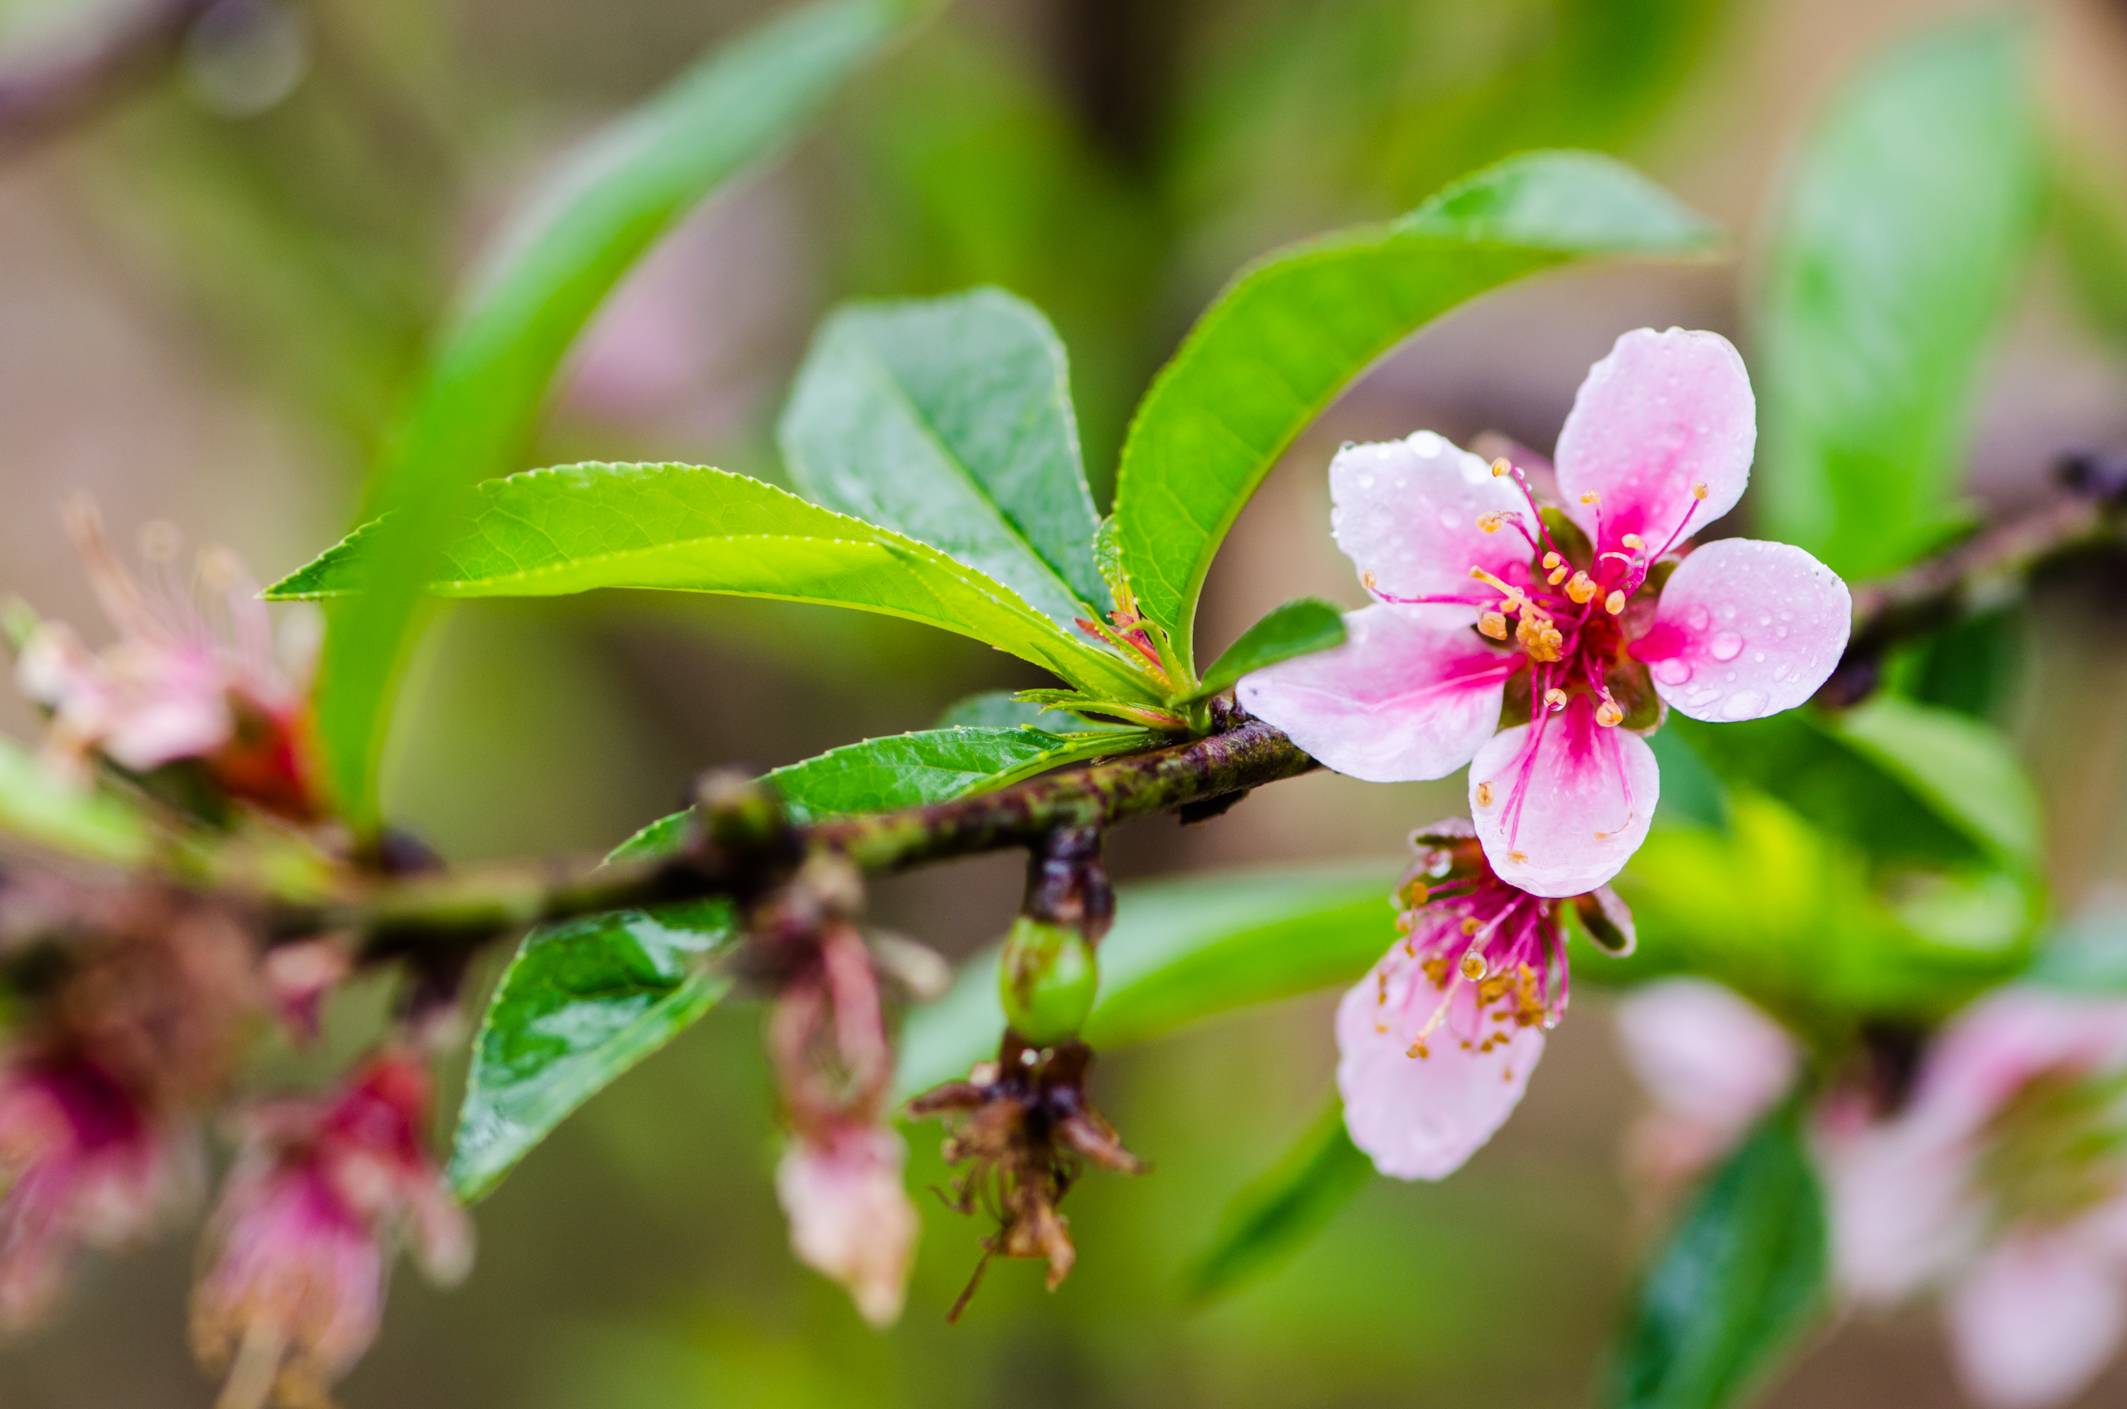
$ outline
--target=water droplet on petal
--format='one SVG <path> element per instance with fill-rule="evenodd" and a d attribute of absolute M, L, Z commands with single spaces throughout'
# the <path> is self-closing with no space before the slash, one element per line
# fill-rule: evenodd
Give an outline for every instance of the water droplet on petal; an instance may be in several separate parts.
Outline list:
<path fill-rule="evenodd" d="M 1733 661 L 1743 649 L 1743 638 L 1734 632 L 1724 631 L 1713 636 L 1708 647 L 1709 653 L 1716 661 Z"/>
<path fill-rule="evenodd" d="M 1706 608 L 1702 606 L 1693 606 L 1686 615 L 1686 624 L 1694 632 L 1705 630 L 1710 624 L 1711 618 Z"/>
<path fill-rule="evenodd" d="M 1652 664 L 1651 671 L 1654 679 L 1659 683 L 1670 686 L 1679 686 L 1688 682 L 1692 676 L 1691 666 L 1680 657 L 1671 657 Z"/>
<path fill-rule="evenodd" d="M 1766 702 L 1766 696 L 1757 690 L 1747 689 L 1734 692 L 1724 703 L 1723 712 L 1730 721 L 1741 720 L 1757 717 L 1763 712 Z"/>

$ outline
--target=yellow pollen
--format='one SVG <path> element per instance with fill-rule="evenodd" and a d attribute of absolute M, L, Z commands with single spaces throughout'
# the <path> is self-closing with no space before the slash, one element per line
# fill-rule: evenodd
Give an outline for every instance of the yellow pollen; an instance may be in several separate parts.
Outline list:
<path fill-rule="evenodd" d="M 1579 502 L 1585 505 L 1593 506 L 1600 504 L 1600 496 L 1597 492 L 1591 491 L 1579 495 Z"/>
<path fill-rule="evenodd" d="M 1614 615 L 1621 613 L 1625 604 L 1626 598 L 1623 590 L 1613 589 L 1608 595 L 1605 600 L 1604 606 L 1607 613 Z"/>
<path fill-rule="evenodd" d="M 1507 459 L 1502 457 L 1494 459 L 1490 467 L 1490 473 L 1495 477 L 1504 477 L 1511 473 L 1512 467 Z"/>
<path fill-rule="evenodd" d="M 1480 927 L 1478 922 L 1474 918 L 1466 917 L 1460 924 L 1461 931 L 1466 935 L 1474 935 Z"/>
<path fill-rule="evenodd" d="M 1563 562 L 1561 555 L 1554 551 L 1547 551 L 1541 561 L 1544 568 L 1548 570 L 1558 568 Z"/>
<path fill-rule="evenodd" d="M 1487 966 L 1484 958 L 1473 950 L 1465 952 L 1460 961 L 1459 968 L 1464 977 L 1472 981 L 1482 980 L 1486 976 Z"/>
<path fill-rule="evenodd" d="M 1540 615 L 1532 608 L 1522 619 L 1515 630 L 1516 641 L 1532 660 L 1542 663 L 1554 662 L 1562 657 L 1563 635 L 1548 618 Z"/>
<path fill-rule="evenodd" d="M 1622 710 L 1613 699 L 1605 698 L 1598 706 L 1595 715 L 1596 723 L 1602 727 L 1615 727 L 1621 723 L 1624 715 Z"/>
<path fill-rule="evenodd" d="M 1568 567 L 1562 564 L 1549 571 L 1546 580 L 1548 584 L 1554 587 L 1566 579 L 1570 571 Z"/>
<path fill-rule="evenodd" d="M 1494 640 L 1503 641 L 1507 640 L 1509 635 L 1505 616 L 1495 609 L 1482 612 L 1478 620 L 1478 628 L 1481 633 Z"/>
<path fill-rule="evenodd" d="M 1554 711 L 1564 707 L 1568 699 L 1567 693 L 1562 689 L 1554 687 L 1547 690 L 1544 695 L 1544 703 Z"/>
<path fill-rule="evenodd" d="M 1597 590 L 1594 582 L 1583 572 L 1575 572 L 1566 587 L 1567 596 L 1577 604 L 1586 604 L 1593 598 Z"/>
<path fill-rule="evenodd" d="M 1622 546 L 1630 550 L 1637 551 L 1645 548 L 1645 543 L 1641 536 L 1635 533 L 1625 533 L 1620 540 Z"/>
<path fill-rule="evenodd" d="M 1489 807 L 1493 800 L 1493 790 L 1490 782 L 1480 782 L 1477 786 L 1475 792 L 1475 800 L 1480 807 Z"/>
<path fill-rule="evenodd" d="M 1510 516 L 1500 511 L 1490 511 L 1479 516 L 1477 523 L 1481 531 L 1488 533 L 1493 533 L 1499 530 Z"/>
<path fill-rule="evenodd" d="M 1528 861 L 1528 857 L 1526 853 L 1518 850 L 1514 850 L 1509 852 L 1508 858 L 1511 863 L 1518 864 L 1524 864 Z"/>
<path fill-rule="evenodd" d="M 1419 1059 L 1426 1059 L 1429 1055 L 1428 1047 L 1424 1041 L 1413 1043 L 1407 1051 L 1407 1057 Z"/>
<path fill-rule="evenodd" d="M 1378 580 L 1376 574 L 1370 569 L 1362 572 L 1361 577 L 1363 587 L 1370 591 L 1376 590 Z"/>
<path fill-rule="evenodd" d="M 1709 490 L 1705 482 L 1695 483 L 1692 489 L 1693 497 L 1697 500 L 1703 501 L 1708 498 Z"/>

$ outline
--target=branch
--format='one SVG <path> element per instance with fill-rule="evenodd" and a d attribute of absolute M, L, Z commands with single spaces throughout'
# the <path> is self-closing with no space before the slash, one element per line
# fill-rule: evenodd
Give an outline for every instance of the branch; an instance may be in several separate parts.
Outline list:
<path fill-rule="evenodd" d="M 1012 786 L 947 802 L 786 827 L 759 789 L 703 805 L 701 835 L 678 855 L 656 859 L 478 867 L 374 882 L 365 892 L 334 904 L 274 910 L 276 932 L 290 935 L 343 929 L 372 936 L 372 954 L 454 939 L 471 944 L 546 921 L 688 899 L 728 897 L 743 901 L 774 886 L 807 854 L 835 853 L 865 872 L 887 873 L 1013 847 L 1036 847 L 1061 829 L 1102 829 L 1153 812 L 1201 816 L 1259 786 L 1299 775 L 1319 766 L 1279 729 L 1240 714 L 1229 728 L 1188 742 L 1046 774 Z M 2121 540 L 2127 492 L 2109 480 L 2071 481 L 2068 494 L 2026 515 L 1991 528 L 1898 576 L 1855 592 L 1856 624 L 1846 657 L 1817 697 L 1829 706 L 1850 703 L 1864 695 L 1883 653 L 1893 645 L 1999 601 L 2008 590 L 2051 563 Z"/>

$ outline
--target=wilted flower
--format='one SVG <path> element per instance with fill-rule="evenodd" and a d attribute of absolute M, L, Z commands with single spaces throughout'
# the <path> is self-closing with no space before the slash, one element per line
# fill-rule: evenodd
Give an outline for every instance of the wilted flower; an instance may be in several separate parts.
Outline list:
<path fill-rule="evenodd" d="M 777 1171 L 777 1193 L 790 1222 L 792 1247 L 798 1259 L 846 1288 L 860 1313 L 874 1325 L 889 1325 L 900 1313 L 918 1222 L 902 1181 L 906 1150 L 898 1135 L 879 1125 L 853 1123 L 814 1134 L 802 1134 L 785 1153 Z"/>
<path fill-rule="evenodd" d="M 1663 702 L 1697 719 L 1757 719 L 1807 701 L 1840 659 L 1850 630 L 1850 594 L 1836 575 L 1799 547 L 1751 540 L 1720 540 L 1673 562 L 1668 556 L 1737 503 L 1746 485 L 1755 439 L 1754 399 L 1740 355 L 1717 333 L 1642 329 L 1624 334 L 1583 383 L 1558 441 L 1556 475 L 1566 517 L 1541 515 L 1525 474 L 1503 460 L 1487 463 L 1427 431 L 1397 442 L 1347 446 L 1331 464 L 1334 533 L 1378 603 L 1347 616 L 1349 639 L 1342 647 L 1268 668 L 1241 681 L 1239 701 L 1332 769 L 1375 782 L 1439 778 L 1469 762 L 1471 809 L 1486 852 L 1502 879 L 1544 897 L 1583 893 L 1611 879 L 1646 837 L 1660 780 L 1654 755 L 1638 735 L 1657 726 Z"/>
<path fill-rule="evenodd" d="M 17 1051 L 0 1070 L 0 1326 L 15 1327 L 32 1320 L 51 1302 L 76 1245 L 110 1247 L 140 1238 L 191 1179 L 191 1144 L 123 1082 L 78 1053 L 55 1049 Z"/>
<path fill-rule="evenodd" d="M 173 565 L 177 549 L 167 533 L 151 533 L 143 547 L 151 582 L 145 589 L 110 551 L 93 510 L 78 505 L 68 516 L 99 600 L 119 635 L 114 644 L 94 653 L 63 623 L 37 623 L 21 646 L 16 678 L 25 695 L 50 713 L 54 748 L 76 758 L 102 757 L 126 772 L 144 776 L 179 765 L 196 765 L 218 792 L 303 821 L 315 815 L 318 801 L 306 753 L 309 643 L 276 640 L 268 609 L 232 558 L 220 553 L 202 555 L 195 580 L 183 583 Z"/>
<path fill-rule="evenodd" d="M 955 1191 L 954 1204 L 964 1214 L 981 1209 L 997 1221 L 997 1231 L 984 1241 L 984 1257 L 950 1314 L 956 1318 L 972 1296 L 991 1255 L 1045 1260 L 1049 1288 L 1058 1287 L 1075 1263 L 1075 1252 L 1060 1205 L 1087 1161 L 1125 1174 L 1141 1172 L 1144 1166 L 1124 1148 L 1115 1130 L 1093 1105 L 1086 1083 L 1093 1053 L 1083 1042 L 1069 1041 L 1045 1047 L 1029 1044 L 1008 1031 L 998 1061 L 979 1064 L 965 1081 L 949 1082 L 909 1102 L 911 1115 L 946 1117 L 951 1127 L 943 1152 L 948 1164 L 966 1166 Z"/>
<path fill-rule="evenodd" d="M 1568 998 L 1567 958 L 1558 901 L 1514 888 L 1494 873 L 1468 824 L 1454 818 L 1413 834 L 1417 859 L 1398 887 L 1403 937 L 1343 999 L 1337 1012 L 1338 1082 L 1350 1136 L 1384 1174 L 1407 1179 L 1440 1179 L 1458 1168 L 1497 1131 L 1521 1099 L 1550 1029 L 1564 1013 Z M 1606 890 L 1576 900 L 1590 933 L 1621 953 L 1631 947 L 1630 917 Z"/>
<path fill-rule="evenodd" d="M 470 1231 L 424 1147 L 432 1090 L 427 1070 L 410 1054 L 390 1050 L 373 1057 L 337 1094 L 322 1100 L 288 1100 L 260 1107 L 247 1118 L 247 1145 L 232 1171 L 210 1233 L 210 1261 L 194 1293 L 193 1337 L 196 1354 L 209 1368 L 229 1375 L 223 1405 L 251 1409 L 271 1398 L 294 1409 L 327 1403 L 327 1391 L 369 1347 L 379 1327 L 391 1258 L 402 1237 L 426 1273 L 440 1282 L 461 1277 L 470 1260 Z"/>

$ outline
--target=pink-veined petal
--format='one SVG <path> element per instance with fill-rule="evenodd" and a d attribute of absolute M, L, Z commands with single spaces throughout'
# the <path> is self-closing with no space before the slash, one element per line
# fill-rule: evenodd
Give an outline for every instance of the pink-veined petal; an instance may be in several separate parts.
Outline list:
<path fill-rule="evenodd" d="M 1507 678 L 1521 657 L 1496 649 L 1472 630 L 1468 614 L 1455 607 L 1409 608 L 1375 605 L 1345 615 L 1348 637 L 1344 645 L 1249 674 L 1238 684 L 1237 699 L 1249 712 L 1285 731 L 1298 745 L 1332 770 L 1368 781 L 1391 782 L 1440 778 L 1460 767 L 1496 729 Z"/>
<path fill-rule="evenodd" d="M 1512 580 L 1525 578 L 1536 525 L 1526 497 L 1511 478 L 1492 476 L 1487 462 L 1426 430 L 1399 441 L 1348 445 L 1335 456 L 1330 467 L 1333 533 L 1338 543 L 1373 589 L 1397 598 L 1448 597 L 1477 604 L 1497 596 L 1469 576 L 1474 566 Z M 1486 533 L 1479 523 L 1487 513 L 1499 516 L 1497 529 Z"/>
<path fill-rule="evenodd" d="M 2113 1355 L 2127 1326 L 2127 1301 L 2118 1270 L 2066 1235 L 2012 1237 L 1982 1257 L 1951 1296 L 1946 1307 L 1954 1358 L 1963 1381 L 1974 1398 L 1991 1409 L 2034 1409 L 2064 1403 L 2086 1388 Z"/>
<path fill-rule="evenodd" d="M 1705 1129 L 1724 1146 L 1745 1130 L 1790 1089 L 1797 1066 L 1796 1045 L 1785 1029 L 1727 988 L 1705 980 L 1675 979 L 1648 985 L 1622 998 L 1617 1007 L 1617 1029 L 1628 1065 L 1654 1101 L 1668 1114 Z"/>
<path fill-rule="evenodd" d="M 1659 768 L 1646 742 L 1621 728 L 1604 728 L 1595 723 L 1593 703 L 1580 695 L 1559 712 L 1539 715 L 1536 722 L 1503 731 L 1478 750 L 1469 770 L 1472 817 L 1488 861 L 1499 878 L 1539 896 L 1560 897 L 1591 891 L 1614 877 L 1644 841 L 1659 797 Z"/>
<path fill-rule="evenodd" d="M 1557 480 L 1566 510 L 1602 550 L 1616 549 L 1625 533 L 1637 534 L 1651 553 L 1702 530 L 1736 505 L 1747 484 L 1756 439 L 1754 398 L 1741 354 L 1720 334 L 1672 328 L 1663 332 L 1643 328 L 1620 335 L 1609 354 L 1591 368 L 1560 433 L 1556 457 Z"/>
<path fill-rule="evenodd" d="M 1673 708 L 1694 718 L 1717 722 L 1756 719 L 1801 705 L 1815 693 L 1839 662 L 1848 641 L 1852 615 L 1851 594 L 1837 574 L 1802 549 L 1784 543 L 1743 539 L 1711 541 L 1684 557 L 1661 591 L 1652 625 L 1632 646 L 1634 656 L 1648 663 L 1657 693 Z"/>
<path fill-rule="evenodd" d="M 1465 1046 L 1442 1024 L 1429 1035 L 1424 1030 L 1442 998 L 1417 962 L 1398 962 L 1395 952 L 1342 998 L 1335 1018 L 1339 1057 L 1336 1076 L 1350 1137 L 1385 1176 L 1436 1181 L 1454 1172 L 1501 1127 L 1521 1099 L 1545 1044 L 1542 1028 L 1505 1026 L 1503 1039 L 1488 1051 Z M 1412 1045 L 1426 1039 L 1427 1055 L 1412 1056 Z"/>

